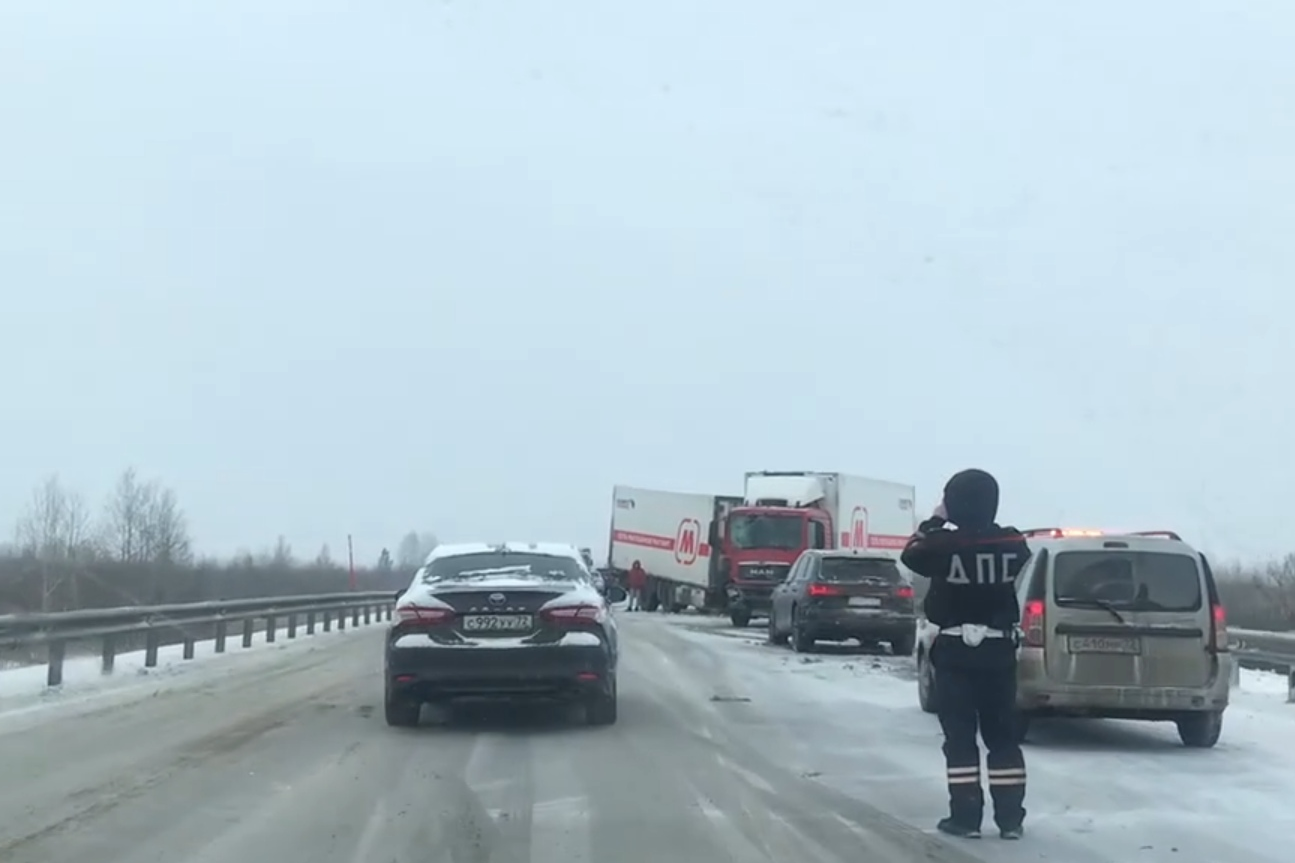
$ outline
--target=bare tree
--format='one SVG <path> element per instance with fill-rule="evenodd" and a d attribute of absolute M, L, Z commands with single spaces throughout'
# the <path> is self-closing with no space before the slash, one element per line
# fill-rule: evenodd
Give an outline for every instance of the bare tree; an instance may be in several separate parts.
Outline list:
<path fill-rule="evenodd" d="M 33 491 L 26 510 L 19 519 L 15 531 L 16 543 L 21 553 L 32 556 L 40 562 L 41 589 L 40 607 L 42 611 L 52 611 L 55 593 L 66 577 L 72 579 L 72 602 L 77 602 L 77 583 L 75 570 L 62 565 L 83 555 L 87 549 L 89 517 L 84 500 L 77 494 L 64 488 L 56 475 L 50 475 Z"/>
<path fill-rule="evenodd" d="M 1282 560 L 1269 562 L 1262 573 L 1253 576 L 1253 583 L 1266 602 L 1286 625 L 1295 624 L 1295 554 L 1288 554 Z"/>
<path fill-rule="evenodd" d="M 270 564 L 278 568 L 288 568 L 294 565 L 294 560 L 292 548 L 284 536 L 280 535 L 277 539 L 275 547 L 270 558 Z"/>
<path fill-rule="evenodd" d="M 420 537 L 416 531 L 410 531 L 401 540 L 398 546 L 396 558 L 399 566 L 403 569 L 415 569 L 422 565 L 424 555 L 420 553 L 421 545 Z"/>
<path fill-rule="evenodd" d="M 331 569 L 335 568 L 335 563 L 332 557 L 329 545 L 325 542 L 322 546 L 314 562 L 315 567 L 321 569 Z"/>
<path fill-rule="evenodd" d="M 157 482 L 145 482 L 140 480 L 134 468 L 128 468 L 120 477 L 106 505 L 102 530 L 103 542 L 109 554 L 118 561 L 132 563 L 156 562 L 186 565 L 192 562 L 192 549 L 185 516 L 174 491 L 160 486 Z"/>

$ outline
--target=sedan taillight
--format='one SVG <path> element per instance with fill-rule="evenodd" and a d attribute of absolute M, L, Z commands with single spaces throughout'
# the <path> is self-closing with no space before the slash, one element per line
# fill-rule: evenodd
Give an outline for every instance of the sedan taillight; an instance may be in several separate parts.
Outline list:
<path fill-rule="evenodd" d="M 540 616 L 545 623 L 563 626 L 571 626 L 590 623 L 599 623 L 606 619 L 606 609 L 602 606 L 586 604 L 575 605 L 557 606 L 541 609 Z"/>
<path fill-rule="evenodd" d="M 433 626 L 445 624 L 453 620 L 455 613 L 452 609 L 441 607 L 430 607 L 411 605 L 397 607 L 395 611 L 396 622 L 411 626 Z"/>

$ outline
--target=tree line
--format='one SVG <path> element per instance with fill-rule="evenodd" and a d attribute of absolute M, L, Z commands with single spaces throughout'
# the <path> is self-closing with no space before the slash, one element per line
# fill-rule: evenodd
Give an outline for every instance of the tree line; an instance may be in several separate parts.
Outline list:
<path fill-rule="evenodd" d="M 155 479 L 143 479 L 133 467 L 123 472 L 99 507 L 93 508 L 79 492 L 64 485 L 54 474 L 37 485 L 14 526 L 12 544 L 0 544 L 0 614 L 312 593 L 341 592 L 351 587 L 350 561 L 344 549 L 340 561 L 327 543 L 312 557 L 298 557 L 284 535 L 262 552 L 241 551 L 224 560 L 195 553 L 186 515 L 174 490 Z M 384 548 L 376 561 L 355 562 L 355 583 L 360 590 L 393 590 L 404 585 L 438 540 L 428 531 L 409 531 L 396 546 L 395 554 Z"/>

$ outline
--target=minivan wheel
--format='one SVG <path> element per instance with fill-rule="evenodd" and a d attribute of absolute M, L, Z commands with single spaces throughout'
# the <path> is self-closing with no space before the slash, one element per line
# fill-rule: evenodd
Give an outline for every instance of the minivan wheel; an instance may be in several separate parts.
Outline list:
<path fill-rule="evenodd" d="M 1221 732 L 1223 715 L 1221 711 L 1191 713 L 1181 716 L 1176 722 L 1181 741 L 1186 746 L 1194 748 L 1211 748 L 1218 742 Z"/>
<path fill-rule="evenodd" d="M 938 712 L 937 693 L 935 683 L 935 670 L 925 653 L 919 653 L 917 660 L 918 670 L 918 687 L 919 705 L 922 710 L 930 715 Z"/>

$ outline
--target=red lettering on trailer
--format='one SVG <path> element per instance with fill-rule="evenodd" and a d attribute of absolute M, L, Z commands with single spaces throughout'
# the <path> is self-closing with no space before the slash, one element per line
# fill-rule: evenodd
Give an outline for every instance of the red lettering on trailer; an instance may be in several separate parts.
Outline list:
<path fill-rule="evenodd" d="M 851 540 L 850 544 L 852 548 L 865 549 L 869 547 L 868 511 L 865 507 L 857 506 L 852 510 L 851 519 Z"/>
<path fill-rule="evenodd" d="M 700 523 L 695 519 L 686 518 L 681 521 L 677 530 L 674 546 L 674 557 L 677 562 L 686 566 L 691 565 L 697 560 L 699 553 L 699 547 Z"/>

